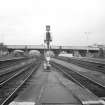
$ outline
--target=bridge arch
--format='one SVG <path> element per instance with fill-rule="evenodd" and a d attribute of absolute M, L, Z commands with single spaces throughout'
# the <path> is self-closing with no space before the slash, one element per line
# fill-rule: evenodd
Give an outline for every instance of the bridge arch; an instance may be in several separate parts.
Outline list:
<path fill-rule="evenodd" d="M 41 54 L 39 50 L 30 50 L 29 53 L 29 55 L 34 56 L 40 56 Z"/>
<path fill-rule="evenodd" d="M 15 50 L 11 53 L 15 56 L 23 56 L 24 55 L 24 51 L 22 50 Z"/>

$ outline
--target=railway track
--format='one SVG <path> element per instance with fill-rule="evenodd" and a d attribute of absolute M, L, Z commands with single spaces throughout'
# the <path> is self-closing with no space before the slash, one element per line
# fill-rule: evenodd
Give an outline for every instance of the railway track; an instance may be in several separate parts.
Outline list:
<path fill-rule="evenodd" d="M 7 74 L 6 74 L 3 78 L 5 79 L 2 81 L 0 81 L 0 105 L 7 105 L 12 101 L 10 100 L 14 100 L 13 99 L 19 90 L 20 88 L 21 90 L 21 88 L 32 74 L 32 73 L 36 71 L 40 64 L 40 61 L 36 62 L 31 62 L 29 65 L 28 63 L 26 67 L 26 65 L 23 67 L 19 69 L 21 70 L 15 71 L 11 72 L 13 73 Z M 7 78 L 5 78 L 6 76 L 7 75 Z"/>
<path fill-rule="evenodd" d="M 4 82 L 8 81 L 9 78 L 11 77 L 11 78 L 17 73 L 20 71 L 21 71 L 21 69 L 25 67 L 25 66 L 31 62 L 33 61 L 30 60 L 25 60 L 27 61 L 22 62 L 24 61 L 20 61 L 17 65 L 12 66 L 14 67 L 10 67 L 7 69 L 3 69 L 0 73 L 0 87 Z"/>
<path fill-rule="evenodd" d="M 56 62 L 51 62 L 51 65 L 55 68 L 63 73 L 65 77 L 71 80 L 82 87 L 89 90 L 94 94 L 100 98 L 104 99 L 105 97 L 105 87 L 101 85 L 86 77 L 85 77 L 82 75 L 72 70 L 65 67 L 60 64 L 54 63 Z"/>
<path fill-rule="evenodd" d="M 16 59 L 4 61 L 0 61 L 0 69 L 5 69 L 12 66 L 17 65 L 17 64 L 22 62 L 28 60 L 27 58 L 24 58 L 20 59 Z"/>
<path fill-rule="evenodd" d="M 57 59 L 63 60 L 69 63 L 71 63 L 79 66 L 87 69 L 97 71 L 105 74 L 105 64 L 100 63 L 96 62 L 90 62 L 85 60 L 79 59 L 75 59 L 63 57 L 58 57 Z"/>
<path fill-rule="evenodd" d="M 5 83 L 9 81 L 10 79 L 14 78 L 15 75 L 17 75 L 22 72 L 25 68 L 27 64 L 23 65 L 22 65 L 16 68 L 3 73 L 4 74 L 0 74 L 0 86 L 1 86 Z M 22 71 L 22 69 L 23 69 L 23 70 Z"/>

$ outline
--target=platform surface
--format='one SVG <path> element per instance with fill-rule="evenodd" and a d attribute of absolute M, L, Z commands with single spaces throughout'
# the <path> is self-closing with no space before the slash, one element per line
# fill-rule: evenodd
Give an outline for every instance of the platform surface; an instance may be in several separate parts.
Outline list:
<path fill-rule="evenodd" d="M 19 94 L 14 101 L 9 104 L 10 105 L 28 105 L 26 104 L 31 105 L 51 105 L 51 104 L 53 105 L 53 103 L 57 105 L 81 105 L 81 104 L 73 94 L 71 91 L 64 87 L 57 78 L 56 76 L 57 72 L 53 71 L 49 72 L 44 72 L 42 68 L 42 66 L 33 77 L 30 82 L 30 85 Z"/>
<path fill-rule="evenodd" d="M 38 70 L 32 77 L 32 78 L 29 83 L 29 86 L 27 88 L 23 89 L 23 91 L 19 93 L 19 94 L 15 99 L 14 101 L 9 104 L 10 105 L 94 105 L 90 103 L 93 103 L 97 105 L 103 105 L 105 104 L 101 104 L 101 99 L 94 95 L 93 93 L 86 89 L 82 87 L 81 87 L 72 81 L 69 80 L 62 75 L 62 73 L 57 71 L 56 69 L 52 68 L 51 67 L 51 72 L 45 72 L 41 66 Z M 89 103 L 91 104 L 88 104 Z"/>
<path fill-rule="evenodd" d="M 105 74 L 102 73 L 97 71 L 94 71 L 81 67 L 74 64 L 69 63 L 65 61 L 56 59 L 52 59 L 52 61 L 56 62 L 56 63 L 64 65 L 64 66 L 73 70 L 79 73 L 84 76 L 88 77 L 89 78 L 95 82 L 96 82 L 101 85 L 105 87 Z"/>
<path fill-rule="evenodd" d="M 53 71 L 49 73 L 48 78 L 48 82 L 45 87 L 45 89 L 42 95 L 40 102 L 43 103 L 56 103 L 60 104 L 58 103 L 75 104 L 73 103 L 78 104 L 79 104 L 77 100 L 73 94 L 72 94 L 70 90 L 67 89 L 61 84 L 60 83 L 57 79 L 55 75 L 56 75 L 56 72 L 53 72 Z"/>

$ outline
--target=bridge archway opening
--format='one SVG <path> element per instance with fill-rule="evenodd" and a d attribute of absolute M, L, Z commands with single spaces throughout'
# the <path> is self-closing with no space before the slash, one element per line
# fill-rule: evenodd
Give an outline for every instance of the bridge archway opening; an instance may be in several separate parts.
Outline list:
<path fill-rule="evenodd" d="M 60 54 L 67 54 L 67 51 L 61 51 Z"/>
<path fill-rule="evenodd" d="M 46 54 L 49 55 L 51 56 L 49 57 L 54 57 L 55 55 L 54 51 L 47 51 Z"/>
<path fill-rule="evenodd" d="M 24 56 L 24 51 L 22 50 L 15 50 L 11 53 L 15 56 Z"/>
<path fill-rule="evenodd" d="M 30 50 L 29 53 L 30 56 L 40 56 L 41 54 L 39 50 Z"/>

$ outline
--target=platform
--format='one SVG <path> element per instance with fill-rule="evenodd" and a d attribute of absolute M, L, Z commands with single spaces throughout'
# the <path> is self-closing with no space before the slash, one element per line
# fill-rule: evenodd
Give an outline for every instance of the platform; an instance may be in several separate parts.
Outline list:
<path fill-rule="evenodd" d="M 61 64 L 68 68 L 70 68 L 75 71 L 87 77 L 101 85 L 105 87 L 105 74 L 102 73 L 97 71 L 94 71 L 87 69 L 84 68 L 76 65 L 74 64 L 69 63 L 65 61 L 56 59 L 52 59 L 52 61 L 57 62 L 55 63 Z"/>
<path fill-rule="evenodd" d="M 8 105 L 28 105 L 26 104 L 31 105 L 49 105 L 53 104 L 60 105 L 60 104 L 64 105 L 68 104 L 66 105 L 83 105 L 80 103 L 81 102 L 77 100 L 71 91 L 66 88 L 65 87 L 65 86 L 61 84 L 59 80 L 58 80 L 56 76 L 60 76 L 56 74 L 58 73 L 54 71 L 48 72 L 44 72 L 42 68 L 42 66 L 33 77 L 30 82 L 29 86 L 21 92 L 15 100 Z"/>
<path fill-rule="evenodd" d="M 57 71 L 53 68 L 51 68 L 51 72 L 46 72 L 42 69 L 42 65 L 37 72 L 33 76 L 29 83 L 29 86 L 21 92 L 19 94 L 15 99 L 14 101 L 9 104 L 10 105 L 104 105 L 102 100 L 96 96 L 91 92 L 85 88 L 81 87 L 75 83 L 65 78 L 61 73 Z"/>

